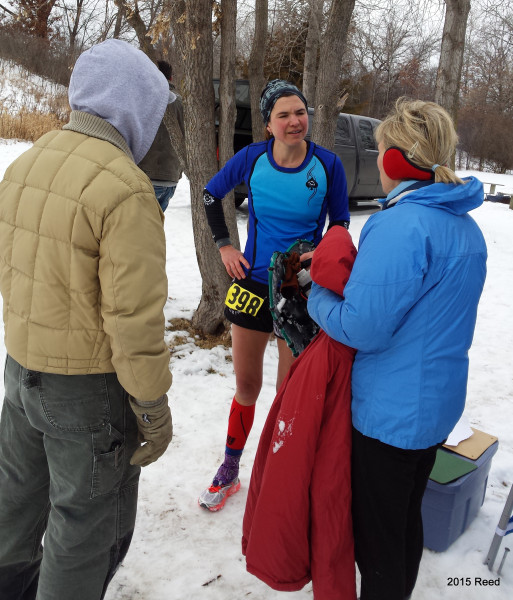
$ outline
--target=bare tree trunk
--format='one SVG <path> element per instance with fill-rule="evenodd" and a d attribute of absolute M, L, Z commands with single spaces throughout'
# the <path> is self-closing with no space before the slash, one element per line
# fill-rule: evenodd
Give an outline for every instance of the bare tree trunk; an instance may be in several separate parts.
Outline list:
<path fill-rule="evenodd" d="M 228 283 L 228 276 L 212 238 L 207 221 L 203 201 L 203 190 L 205 185 L 217 171 L 216 148 L 214 121 L 213 59 L 212 24 L 212 0 L 188 0 L 184 4 L 185 25 L 184 38 L 185 45 L 184 49 L 186 70 L 184 80 L 184 98 L 185 144 L 191 194 L 192 221 L 197 260 L 202 279 L 202 297 L 193 318 L 193 326 L 206 333 L 218 333 L 224 329 L 223 303 Z"/>
<path fill-rule="evenodd" d="M 170 108 L 171 105 L 168 105 L 163 120 L 170 138 L 171 144 L 176 152 L 182 168 L 186 176 L 189 178 L 189 174 L 187 160 L 186 146 L 185 139 L 179 124 L 175 113 Z"/>
<path fill-rule="evenodd" d="M 214 242 L 207 222 L 203 199 L 203 187 L 217 171 L 216 146 L 214 116 L 212 15 L 212 0 L 167 0 L 163 11 L 169 15 L 178 51 L 185 73 L 182 85 L 179 89 L 183 99 L 185 140 L 174 114 L 168 110 L 164 116 L 164 122 L 190 183 L 192 222 L 197 261 L 202 279 L 202 295 L 192 323 L 194 327 L 207 334 L 222 333 L 226 327 L 223 305 L 229 278 Z M 147 41 L 141 48 L 153 59 L 156 53 L 142 30 L 143 23 L 138 12 L 128 13 L 127 0 L 115 0 L 117 6 L 126 10 L 128 22 L 136 31 L 140 43 L 143 35 Z M 234 209 L 225 219 L 231 235 L 236 229 Z M 239 239 L 234 232 L 234 241 Z"/>
<path fill-rule="evenodd" d="M 322 43 L 314 106 L 315 112 L 312 130 L 312 140 L 321 145 L 330 149 L 334 148 L 334 138 L 337 115 L 342 106 L 339 87 L 340 75 L 349 26 L 355 3 L 355 0 L 332 0 L 326 31 Z"/>
<path fill-rule="evenodd" d="M 435 91 L 435 101 L 446 109 L 456 123 L 457 119 L 459 91 L 462 71 L 466 29 L 470 6 L 470 0 L 445 0 L 446 6 L 446 11 L 442 41 Z"/>
<path fill-rule="evenodd" d="M 176 57 L 179 61 L 182 69 L 184 65 L 186 48 L 185 8 L 185 4 L 184 0 L 177 0 L 171 3 L 167 3 L 162 10 L 169 15 L 175 40 L 176 50 L 177 48 Z M 164 118 L 164 123 L 168 131 L 170 137 L 171 143 L 177 154 L 185 175 L 190 180 L 187 158 L 186 144 L 185 137 L 179 124 L 174 111 L 168 106 Z M 176 90 L 183 96 L 183 89 Z M 184 121 L 184 128 L 186 131 L 187 125 Z M 175 70 L 175 64 L 172 69 Z"/>
<path fill-rule="evenodd" d="M 76 10 L 75 15 L 70 11 L 67 16 L 69 39 L 69 46 L 71 54 L 73 55 L 76 49 L 76 40 L 79 28 L 82 12 L 84 0 L 76 0 L 75 5 Z M 68 8 L 64 4 L 64 11 L 67 12 Z"/>
<path fill-rule="evenodd" d="M 220 108 L 218 142 L 219 152 L 219 166 L 221 167 L 233 156 L 235 124 L 236 119 L 235 86 L 236 28 L 237 6 L 236 0 L 221 0 L 221 46 L 220 69 L 220 85 L 219 90 Z M 233 190 L 223 199 L 223 208 L 229 231 L 231 241 L 235 247 L 240 248 L 240 244 L 236 220 L 234 197 Z"/>
<path fill-rule="evenodd" d="M 36 4 L 36 11 L 35 15 L 36 19 L 34 26 L 34 34 L 38 37 L 40 37 L 44 39 L 48 39 L 49 27 L 48 21 L 52 10 L 56 3 L 56 0 L 48 0 Z"/>
<path fill-rule="evenodd" d="M 263 70 L 266 47 L 266 43 L 268 26 L 268 0 L 255 0 L 255 30 L 252 47 L 249 60 L 248 70 L 250 85 L 252 132 L 254 142 L 262 140 L 264 136 L 264 129 L 259 108 L 259 102 L 261 93 L 266 81 Z"/>
<path fill-rule="evenodd" d="M 233 141 L 236 113 L 236 109 L 234 93 L 235 77 L 236 22 L 237 10 L 237 0 L 221 0 L 221 46 L 219 98 L 220 102 L 219 131 L 219 162 L 221 168 L 233 155 Z"/>
<path fill-rule="evenodd" d="M 310 0 L 310 8 L 308 30 L 306 41 L 303 76 L 303 94 L 311 107 L 314 103 L 315 97 L 315 89 L 317 77 L 318 57 L 321 35 L 321 24 L 324 4 L 324 0 Z"/>
<path fill-rule="evenodd" d="M 27 0 L 24 2 L 20 1 L 16 2 L 11 1 L 12 7 L 16 10 L 12 11 L 0 3 L 0 8 L 9 14 L 13 15 L 16 19 L 30 34 L 47 41 L 49 33 L 49 19 L 52 11 L 58 0 Z"/>
<path fill-rule="evenodd" d="M 447 110 L 451 116 L 456 126 L 459 100 L 459 93 L 462 71 L 466 29 L 470 7 L 470 0 L 445 0 L 446 6 L 446 11 L 441 49 L 435 89 L 435 101 Z M 455 167 L 455 156 L 453 155 L 451 162 L 451 168 Z"/>
<path fill-rule="evenodd" d="M 185 60 L 186 46 L 185 26 L 186 14 L 186 7 L 185 0 L 164 0 L 163 9 L 163 13 L 169 14 L 171 23 L 170 29 L 174 38 L 176 50 L 177 50 L 176 54 L 180 64 L 181 72 L 186 70 Z"/>

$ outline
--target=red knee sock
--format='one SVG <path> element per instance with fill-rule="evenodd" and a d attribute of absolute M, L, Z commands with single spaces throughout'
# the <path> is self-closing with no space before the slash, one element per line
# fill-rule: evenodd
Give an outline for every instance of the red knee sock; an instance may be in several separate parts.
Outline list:
<path fill-rule="evenodd" d="M 254 419 L 255 405 L 249 406 L 244 406 L 238 403 L 234 396 L 231 407 L 228 424 L 228 430 L 226 444 L 226 453 L 230 455 L 241 455 L 252 427 Z"/>

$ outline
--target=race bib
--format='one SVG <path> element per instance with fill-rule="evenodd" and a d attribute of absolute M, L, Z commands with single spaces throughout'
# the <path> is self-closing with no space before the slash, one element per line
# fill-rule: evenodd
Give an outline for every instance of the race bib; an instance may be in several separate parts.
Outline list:
<path fill-rule="evenodd" d="M 242 287 L 237 283 L 233 283 L 228 290 L 225 301 L 225 305 L 230 309 L 245 313 L 251 316 L 256 316 L 264 301 L 264 299 L 250 292 Z"/>

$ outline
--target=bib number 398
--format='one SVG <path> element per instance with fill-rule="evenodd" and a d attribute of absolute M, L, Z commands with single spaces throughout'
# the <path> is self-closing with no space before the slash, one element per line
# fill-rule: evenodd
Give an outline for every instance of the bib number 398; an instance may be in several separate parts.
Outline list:
<path fill-rule="evenodd" d="M 251 316 L 256 316 L 264 301 L 264 299 L 252 293 L 235 283 L 233 283 L 228 290 L 225 303 L 230 309 L 245 313 Z"/>

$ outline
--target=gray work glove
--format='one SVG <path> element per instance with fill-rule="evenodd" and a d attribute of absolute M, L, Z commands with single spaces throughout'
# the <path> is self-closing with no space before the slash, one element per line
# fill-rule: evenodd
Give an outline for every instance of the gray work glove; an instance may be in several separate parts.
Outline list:
<path fill-rule="evenodd" d="M 135 451 L 129 463 L 133 465 L 146 466 L 157 460 L 164 453 L 172 439 L 173 429 L 171 413 L 168 403 L 167 395 L 165 394 L 153 402 L 141 402 L 129 395 L 130 405 L 137 419 L 137 423 L 139 431 L 139 438 L 143 445 Z"/>

